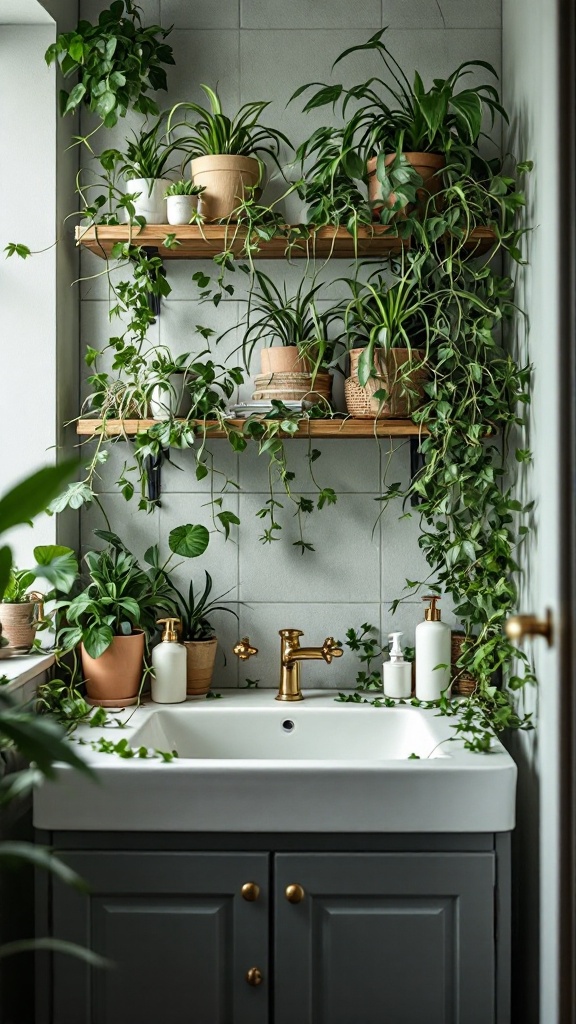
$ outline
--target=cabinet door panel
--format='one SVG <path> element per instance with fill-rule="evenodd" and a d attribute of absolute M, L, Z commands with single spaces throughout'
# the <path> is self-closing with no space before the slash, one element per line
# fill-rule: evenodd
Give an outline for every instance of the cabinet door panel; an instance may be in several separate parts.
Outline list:
<path fill-rule="evenodd" d="M 54 1024 L 109 1024 L 117 1020 L 146 1024 L 264 1024 L 268 1024 L 268 854 L 90 853 L 67 854 L 66 859 L 90 885 L 90 894 L 80 894 L 63 885 L 54 886 L 54 936 L 88 945 L 114 963 L 110 970 L 89 970 L 59 956 L 54 957 Z M 241 886 L 250 880 L 260 886 L 259 899 L 251 903 L 241 898 Z M 256 988 L 248 985 L 245 978 L 248 968 L 258 966 L 265 980 Z"/>
<path fill-rule="evenodd" d="M 277 910 L 275 987 L 276 1007 L 275 1024 L 353 1024 L 488 1024 L 494 1022 L 493 854 L 354 854 L 285 855 L 275 857 Z M 305 889 L 304 901 L 292 905 L 285 897 L 286 885 L 298 883 Z"/>

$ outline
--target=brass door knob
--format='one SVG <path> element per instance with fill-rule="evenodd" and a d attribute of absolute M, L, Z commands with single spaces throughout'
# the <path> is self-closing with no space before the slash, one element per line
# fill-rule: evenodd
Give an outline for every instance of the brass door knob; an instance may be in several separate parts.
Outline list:
<path fill-rule="evenodd" d="M 244 899 L 249 902 L 253 902 L 258 899 L 260 892 L 260 888 L 255 882 L 246 882 L 241 889 L 241 894 Z"/>
<path fill-rule="evenodd" d="M 246 976 L 246 980 L 248 984 L 255 987 L 261 984 L 263 980 L 263 976 L 261 972 L 258 967 L 252 967 L 247 971 Z"/>
<path fill-rule="evenodd" d="M 545 619 L 539 619 L 535 614 L 528 614 L 513 616 L 508 618 L 505 624 L 505 632 L 509 639 L 520 642 L 527 637 L 542 636 L 546 639 L 548 646 L 552 646 L 553 640 L 553 630 L 552 615 L 550 609 L 547 609 Z"/>
<path fill-rule="evenodd" d="M 285 897 L 290 903 L 295 904 L 302 902 L 305 896 L 305 891 L 301 885 L 297 884 L 289 884 L 285 890 Z"/>

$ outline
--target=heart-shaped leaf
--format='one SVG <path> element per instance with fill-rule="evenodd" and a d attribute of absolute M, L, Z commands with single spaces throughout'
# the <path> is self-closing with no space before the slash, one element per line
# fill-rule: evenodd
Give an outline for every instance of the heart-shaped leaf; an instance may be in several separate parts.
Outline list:
<path fill-rule="evenodd" d="M 192 558 L 200 556 L 206 551 L 209 541 L 209 533 L 205 526 L 197 524 L 196 525 L 188 524 L 174 528 L 169 535 L 169 546 L 171 551 L 179 555 Z"/>

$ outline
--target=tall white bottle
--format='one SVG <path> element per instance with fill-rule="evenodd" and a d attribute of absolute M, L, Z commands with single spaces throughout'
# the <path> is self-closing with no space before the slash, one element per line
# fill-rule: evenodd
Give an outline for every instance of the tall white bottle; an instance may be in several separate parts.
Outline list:
<path fill-rule="evenodd" d="M 176 626 L 181 621 L 175 617 L 158 620 L 159 625 L 165 626 L 162 636 L 162 641 L 153 649 L 151 658 L 153 672 L 151 686 L 151 695 L 154 702 L 166 704 L 179 703 L 186 700 L 186 675 L 187 659 L 186 648 L 179 642 Z"/>
<path fill-rule="evenodd" d="M 441 613 L 436 604 L 439 598 L 430 594 L 422 599 L 431 603 L 425 610 L 425 619 L 417 625 L 415 632 L 416 688 L 416 699 L 423 701 L 438 701 L 443 692 L 448 690 L 450 681 L 451 645 L 451 628 L 441 620 Z"/>

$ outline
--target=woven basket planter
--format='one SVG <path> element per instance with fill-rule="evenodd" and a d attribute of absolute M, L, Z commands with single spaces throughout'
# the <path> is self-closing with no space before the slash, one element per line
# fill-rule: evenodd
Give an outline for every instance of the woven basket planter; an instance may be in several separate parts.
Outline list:
<path fill-rule="evenodd" d="M 203 695 L 209 692 L 211 686 L 217 647 L 217 638 L 204 641 L 185 641 L 184 645 L 186 649 L 187 661 L 187 694 L 193 696 Z"/>
<path fill-rule="evenodd" d="M 377 375 L 369 379 L 366 385 L 362 386 L 358 379 L 358 365 L 363 349 L 359 348 L 350 351 L 350 374 L 345 383 L 345 395 L 347 410 L 354 418 L 408 418 L 422 404 L 424 397 L 423 387 L 429 378 L 429 371 L 423 363 L 426 353 L 422 350 L 393 348 L 387 351 L 377 350 L 374 354 L 374 368 Z M 374 397 L 374 393 L 383 389 L 389 394 L 386 402 Z"/>
<path fill-rule="evenodd" d="M 34 642 L 36 627 L 38 623 L 38 618 L 37 614 L 38 602 L 32 600 L 19 603 L 0 603 L 0 621 L 1 627 L 0 631 L 8 642 L 8 647 L 24 651 L 30 650 Z"/>
<path fill-rule="evenodd" d="M 314 402 L 323 401 L 329 404 L 331 399 L 332 377 L 329 373 L 317 373 L 314 378 L 310 373 L 274 372 L 274 373 L 257 375 L 254 379 L 255 390 L 252 397 L 256 401 L 270 401 L 274 399 L 282 401 L 303 401 Z"/>
<path fill-rule="evenodd" d="M 477 682 L 473 675 L 461 669 L 456 664 L 460 658 L 463 644 L 466 639 L 466 635 L 462 632 L 453 632 L 451 642 L 451 675 L 453 680 L 451 692 L 453 696 L 469 696 L 476 690 Z"/>

